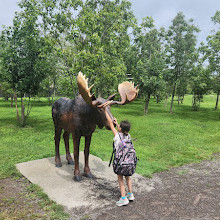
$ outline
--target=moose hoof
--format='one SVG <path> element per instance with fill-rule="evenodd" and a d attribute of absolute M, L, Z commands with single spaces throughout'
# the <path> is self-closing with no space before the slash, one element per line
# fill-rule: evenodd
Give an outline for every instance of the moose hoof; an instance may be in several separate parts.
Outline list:
<path fill-rule="evenodd" d="M 86 174 L 85 172 L 84 175 L 87 179 L 88 178 L 93 179 L 94 177 L 94 175 L 90 173 Z"/>
<path fill-rule="evenodd" d="M 55 164 L 56 167 L 62 167 L 62 164 L 60 163 Z"/>
<path fill-rule="evenodd" d="M 72 160 L 67 162 L 69 166 L 70 165 L 74 165 L 74 161 Z"/>
<path fill-rule="evenodd" d="M 78 181 L 77 182 L 82 180 L 82 177 L 80 176 L 74 176 L 73 179 L 74 181 Z"/>

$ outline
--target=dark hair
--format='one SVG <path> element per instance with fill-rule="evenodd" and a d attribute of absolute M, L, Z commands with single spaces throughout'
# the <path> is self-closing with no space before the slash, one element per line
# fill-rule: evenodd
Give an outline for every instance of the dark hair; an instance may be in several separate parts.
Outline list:
<path fill-rule="evenodd" d="M 131 127 L 130 123 L 126 120 L 127 121 L 121 121 L 120 124 L 121 129 L 122 133 L 129 132 L 130 131 L 130 127 Z"/>

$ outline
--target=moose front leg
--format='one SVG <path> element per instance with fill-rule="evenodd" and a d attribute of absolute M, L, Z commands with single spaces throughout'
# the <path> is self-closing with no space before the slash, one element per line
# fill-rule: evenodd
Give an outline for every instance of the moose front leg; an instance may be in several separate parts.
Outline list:
<path fill-rule="evenodd" d="M 79 148 L 81 136 L 72 134 L 74 147 L 74 165 L 75 163 L 74 172 L 74 178 L 72 178 L 76 181 L 80 181 L 82 178 L 80 174 L 79 165 Z"/>
<path fill-rule="evenodd" d="M 87 136 L 86 138 L 85 136 L 85 143 L 84 154 L 85 164 L 84 171 L 84 175 L 88 178 L 92 178 L 94 177 L 91 173 L 89 166 L 89 154 L 90 150 L 91 136 Z"/>

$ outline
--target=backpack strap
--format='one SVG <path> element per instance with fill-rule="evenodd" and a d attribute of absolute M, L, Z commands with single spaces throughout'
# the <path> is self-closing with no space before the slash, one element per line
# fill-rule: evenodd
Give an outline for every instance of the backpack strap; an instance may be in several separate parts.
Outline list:
<path fill-rule="evenodd" d="M 110 167 L 113 159 L 113 156 L 115 151 L 114 144 L 114 140 L 113 142 L 113 150 L 109 164 L 109 168 Z"/>
<path fill-rule="evenodd" d="M 119 136 L 121 141 L 122 141 L 122 139 L 120 133 L 118 133 Z"/>

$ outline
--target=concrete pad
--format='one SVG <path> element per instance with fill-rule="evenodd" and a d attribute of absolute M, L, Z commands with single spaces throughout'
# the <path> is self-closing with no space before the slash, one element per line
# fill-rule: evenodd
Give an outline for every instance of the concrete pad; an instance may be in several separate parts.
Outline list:
<path fill-rule="evenodd" d="M 65 155 L 61 156 L 62 163 L 62 167 L 59 168 L 55 167 L 54 157 L 41 159 L 33 161 L 17 164 L 16 167 L 29 181 L 40 186 L 49 197 L 51 199 L 64 206 L 69 210 L 75 208 L 88 207 L 89 210 L 99 207 L 103 207 L 114 203 L 120 195 L 119 192 L 119 187 L 117 181 L 117 175 L 114 174 L 112 166 L 108 167 L 109 162 L 100 160 L 101 159 L 90 154 L 90 167 L 91 171 L 96 178 L 94 179 L 88 179 L 84 176 L 81 182 L 75 182 L 73 179 L 73 165 L 68 165 L 65 158 Z M 148 180 L 137 174 L 132 175 L 133 187 L 133 192 L 151 191 L 154 187 L 154 182 Z M 84 160 L 84 156 L 83 152 L 80 152 L 80 168 L 81 174 L 83 174 Z"/>

